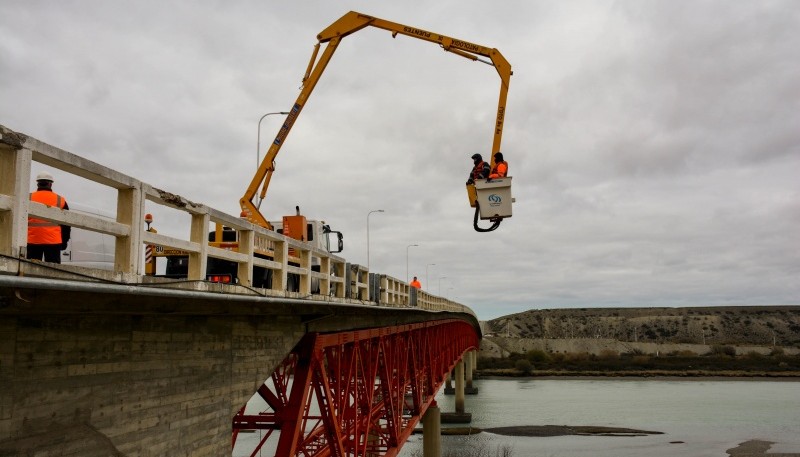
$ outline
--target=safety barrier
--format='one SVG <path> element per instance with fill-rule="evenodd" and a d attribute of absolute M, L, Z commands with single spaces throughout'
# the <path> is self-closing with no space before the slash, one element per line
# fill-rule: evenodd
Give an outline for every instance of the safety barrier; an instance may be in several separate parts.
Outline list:
<path fill-rule="evenodd" d="M 28 215 L 34 217 L 115 237 L 114 271 L 125 283 L 152 283 L 160 279 L 145 275 L 144 257 L 147 244 L 188 252 L 188 280 L 205 281 L 209 257 L 236 263 L 239 285 L 250 287 L 253 282 L 253 266 L 272 271 L 270 294 L 279 294 L 370 302 L 369 273 L 365 267 L 347 263 L 345 259 L 249 222 L 157 188 L 129 176 L 0 125 L 0 253 L 7 258 L 22 259 L 26 255 Z M 116 220 L 61 209 L 30 201 L 31 173 L 33 161 L 111 188 L 117 191 Z M 411 292 L 409 284 L 386 275 L 380 275 L 380 293 L 373 301 L 382 306 L 406 307 L 474 314 L 468 307 L 421 291 Z M 191 216 L 189 239 L 184 239 L 157 233 L 145 229 L 145 201 L 187 213 Z M 238 251 L 210 246 L 207 240 L 209 226 L 213 223 L 231 228 L 238 233 Z M 299 291 L 286 292 L 289 274 L 299 277 Z M 254 256 L 256 250 L 273 252 L 272 260 Z M 318 259 L 319 271 L 312 270 L 312 259 Z M 312 289 L 312 281 L 319 283 L 318 292 Z"/>
<path fill-rule="evenodd" d="M 387 275 L 380 275 L 380 299 L 375 301 L 388 306 L 412 306 L 432 310 L 451 310 L 455 303 L 447 299 L 430 294 L 420 289 L 415 289 L 405 282 Z"/>

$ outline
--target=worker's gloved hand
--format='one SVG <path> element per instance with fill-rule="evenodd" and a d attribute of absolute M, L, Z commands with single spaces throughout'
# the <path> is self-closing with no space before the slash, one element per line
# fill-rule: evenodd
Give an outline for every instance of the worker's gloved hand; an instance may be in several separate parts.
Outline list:
<path fill-rule="evenodd" d="M 469 179 L 466 183 L 466 185 L 470 185 L 474 184 L 474 180 L 473 179 Z"/>

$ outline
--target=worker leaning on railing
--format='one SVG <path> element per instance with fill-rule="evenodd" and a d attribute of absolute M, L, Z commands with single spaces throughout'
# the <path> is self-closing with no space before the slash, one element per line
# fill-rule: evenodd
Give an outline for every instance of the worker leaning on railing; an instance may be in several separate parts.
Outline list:
<path fill-rule="evenodd" d="M 28 217 L 27 259 L 40 260 L 44 258 L 45 262 L 60 263 L 60 251 L 66 249 L 71 233 L 71 227 L 42 219 Z M 31 200 L 48 206 L 55 207 L 65 210 L 69 209 L 67 202 L 63 197 L 52 191 L 53 177 L 48 172 L 43 172 L 36 176 L 37 190 L 29 195 Z"/>

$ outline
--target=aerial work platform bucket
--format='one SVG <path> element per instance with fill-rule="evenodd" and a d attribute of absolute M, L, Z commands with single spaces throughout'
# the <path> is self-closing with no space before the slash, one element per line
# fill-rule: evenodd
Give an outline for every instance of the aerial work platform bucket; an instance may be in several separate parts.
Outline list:
<path fill-rule="evenodd" d="M 510 177 L 482 180 L 477 180 L 474 185 L 468 185 L 467 188 L 471 207 L 475 207 L 475 202 L 479 203 L 480 211 L 480 220 L 511 217 L 512 215 L 512 204 L 514 200 L 511 194 L 511 177 Z"/>

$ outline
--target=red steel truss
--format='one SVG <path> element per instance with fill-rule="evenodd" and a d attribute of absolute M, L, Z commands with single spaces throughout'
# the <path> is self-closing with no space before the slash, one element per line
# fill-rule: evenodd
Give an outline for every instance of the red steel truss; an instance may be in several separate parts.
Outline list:
<path fill-rule="evenodd" d="M 268 406 L 268 411 L 246 415 L 244 406 L 233 419 L 233 442 L 234 446 L 240 430 L 262 430 L 263 435 L 251 455 L 296 456 L 396 456 L 427 409 L 445 378 L 465 352 L 478 347 L 478 335 L 472 325 L 458 319 L 327 334 L 307 333 L 258 392 Z"/>

